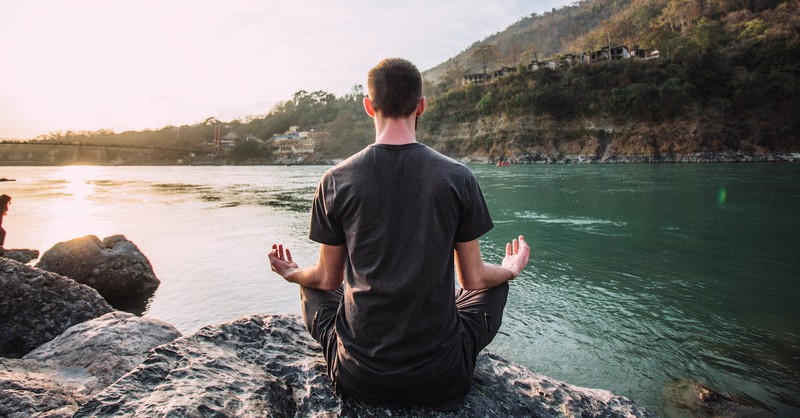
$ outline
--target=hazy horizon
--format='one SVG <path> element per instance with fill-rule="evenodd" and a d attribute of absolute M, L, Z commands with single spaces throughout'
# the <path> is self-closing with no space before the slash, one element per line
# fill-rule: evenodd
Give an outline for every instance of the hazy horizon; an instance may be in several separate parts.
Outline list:
<path fill-rule="evenodd" d="M 530 4 L 521 0 L 486 3 L 475 0 L 428 3 L 422 0 L 412 0 L 397 4 L 374 5 L 362 0 L 337 5 L 317 0 L 275 4 L 244 0 L 227 3 L 180 1 L 165 3 L 146 1 L 105 2 L 98 0 L 80 0 L 76 2 L 0 0 L 0 135 L 0 139 L 30 139 L 53 131 L 142 130 L 197 123 L 212 116 L 224 121 L 267 113 L 274 104 L 290 99 L 294 92 L 323 90 L 338 95 L 346 94 L 354 84 L 366 84 L 366 72 L 383 57 L 400 56 L 412 61 L 424 72 L 490 35 L 503 30 L 523 17 L 564 7 L 574 1 L 550 0 Z"/>

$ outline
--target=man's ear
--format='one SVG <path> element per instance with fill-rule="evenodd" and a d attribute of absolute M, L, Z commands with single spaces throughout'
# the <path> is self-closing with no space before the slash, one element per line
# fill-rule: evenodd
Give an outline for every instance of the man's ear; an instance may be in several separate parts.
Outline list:
<path fill-rule="evenodd" d="M 427 105 L 426 97 L 424 96 L 420 98 L 420 99 L 416 113 L 416 117 L 422 116 L 426 109 Z"/>
<path fill-rule="evenodd" d="M 370 96 L 365 96 L 363 100 L 363 105 L 366 112 L 371 118 L 375 118 L 375 111 L 372 103 L 369 97 Z"/>

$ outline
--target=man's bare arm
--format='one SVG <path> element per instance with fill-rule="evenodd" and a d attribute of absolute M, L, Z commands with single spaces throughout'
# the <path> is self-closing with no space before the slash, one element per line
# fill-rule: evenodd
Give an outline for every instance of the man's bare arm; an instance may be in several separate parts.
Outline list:
<path fill-rule="evenodd" d="M 500 266 L 484 262 L 481 255 L 478 240 L 455 243 L 455 262 L 459 281 L 462 287 L 467 290 L 476 290 L 494 287 L 517 277 L 529 261 L 530 248 L 521 235 L 506 246 L 506 254 Z"/>
<path fill-rule="evenodd" d="M 344 245 L 336 246 L 321 244 L 318 264 L 305 268 L 301 268 L 293 261 L 289 248 L 284 249 L 282 244 L 273 244 L 272 250 L 269 254 L 271 268 L 289 282 L 296 283 L 302 286 L 324 290 L 336 290 L 344 280 L 344 267 L 346 247 Z"/>

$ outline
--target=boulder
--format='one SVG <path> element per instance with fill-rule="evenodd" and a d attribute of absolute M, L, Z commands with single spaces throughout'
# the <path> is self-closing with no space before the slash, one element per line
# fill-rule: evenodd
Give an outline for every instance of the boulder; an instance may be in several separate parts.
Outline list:
<path fill-rule="evenodd" d="M 662 395 L 667 416 L 723 417 L 730 418 L 746 418 L 769 417 L 775 415 L 739 396 L 726 393 L 718 392 L 697 382 L 689 380 L 678 380 L 664 387 Z"/>
<path fill-rule="evenodd" d="M 172 326 L 159 320 L 138 317 L 128 313 L 114 311 L 95 319 L 73 326 L 51 341 L 41 346 L 21 359 L 0 359 L 0 417 L 15 417 L 43 416 L 52 417 L 70 417 L 89 397 L 98 392 L 140 364 L 146 357 L 150 349 L 180 337 L 180 333 Z"/>
<path fill-rule="evenodd" d="M 145 310 L 147 303 L 161 283 L 156 277 L 148 260 L 134 244 L 121 235 L 110 236 L 100 241 L 96 236 L 91 235 L 59 243 L 43 254 L 36 267 L 63 275 L 97 290 L 114 308 L 140 314 Z"/>
<path fill-rule="evenodd" d="M 69 327 L 100 316 L 113 310 L 106 301 L 93 289 L 57 274 L 37 269 L 4 257 L 0 257 L 0 336 L 0 357 L 21 357 L 42 344 L 56 337 Z"/>
<path fill-rule="evenodd" d="M 61 383 L 50 373 L 42 369 L 38 363 L 30 360 L 10 359 L 0 358 L 0 416 L 11 418 L 46 417 L 50 418 L 61 417 L 71 417 L 80 405 L 86 401 L 86 396 L 74 393 L 74 388 Z"/>
<path fill-rule="evenodd" d="M 26 264 L 35 259 L 39 257 L 39 251 L 31 249 L 9 249 L 4 251 L 0 256 L 6 257 L 24 264 Z"/>
<path fill-rule="evenodd" d="M 580 388 L 539 375 L 490 353 L 484 353 L 479 356 L 472 389 L 460 411 L 446 413 L 417 408 L 366 403 L 334 394 L 326 373 L 326 368 L 320 346 L 310 338 L 298 315 L 263 315 L 244 317 L 230 323 L 205 327 L 194 334 L 156 348 L 140 366 L 92 398 L 76 412 L 75 417 L 116 416 L 197 416 L 240 417 L 273 416 L 392 416 L 407 417 L 430 416 L 468 417 L 481 416 L 580 416 L 625 417 L 651 416 L 649 412 L 629 400 L 606 391 Z"/>
<path fill-rule="evenodd" d="M 109 385 L 126 373 L 132 370 L 146 358 L 149 350 L 155 347 L 172 341 L 181 336 L 180 332 L 173 326 L 160 320 L 142 317 L 119 311 L 114 311 L 92 320 L 73 326 L 57 337 L 27 354 L 24 359 L 34 360 L 49 369 L 78 370 L 90 377 L 80 384 L 89 393 L 93 393 Z"/>

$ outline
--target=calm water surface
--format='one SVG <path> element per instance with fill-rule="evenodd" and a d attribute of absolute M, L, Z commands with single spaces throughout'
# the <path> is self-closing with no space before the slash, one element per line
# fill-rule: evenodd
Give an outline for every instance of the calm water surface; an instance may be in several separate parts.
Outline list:
<path fill-rule="evenodd" d="M 739 397 L 771 415 L 800 416 L 800 295 L 797 269 L 800 250 L 800 165 L 785 164 L 665 165 L 473 166 L 497 226 L 481 240 L 485 258 L 498 263 L 506 240 L 523 233 L 533 246 L 532 264 L 513 284 L 503 326 L 491 349 L 538 372 L 580 386 L 603 388 L 630 397 L 658 414 L 679 416 L 686 413 L 673 406 L 681 388 L 696 382 Z M 297 288 L 270 272 L 265 256 L 272 242 L 285 242 L 302 266 L 316 261 L 317 245 L 307 240 L 308 211 L 316 182 L 327 167 L 1 167 L 0 176 L 18 180 L 0 184 L 0 192 L 14 197 L 5 223 L 6 247 L 48 249 L 55 243 L 80 236 L 124 234 L 147 255 L 162 283 L 146 314 L 172 323 L 184 333 L 251 313 L 299 313 Z"/>

